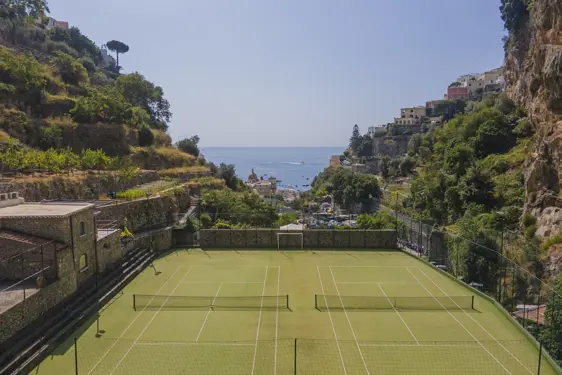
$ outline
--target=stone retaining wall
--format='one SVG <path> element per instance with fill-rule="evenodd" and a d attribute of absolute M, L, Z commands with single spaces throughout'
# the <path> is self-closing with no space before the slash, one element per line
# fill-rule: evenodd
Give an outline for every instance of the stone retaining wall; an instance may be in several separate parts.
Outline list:
<path fill-rule="evenodd" d="M 116 262 L 124 256 L 124 250 L 121 245 L 120 238 L 120 231 L 116 231 L 113 233 L 108 235 L 101 240 L 97 241 L 97 245 L 99 268 L 99 272 L 103 272 L 109 264 L 110 265 Z"/>
<path fill-rule="evenodd" d="M 199 237 L 201 248 L 255 248 L 259 249 L 272 248 L 277 248 L 277 233 L 289 233 L 302 234 L 303 248 L 338 249 L 348 248 L 365 249 L 396 249 L 397 235 L 395 230 L 320 230 L 286 231 L 275 229 L 205 229 L 199 231 Z M 282 235 L 280 239 L 280 248 L 301 248 L 301 235 Z"/>
<path fill-rule="evenodd" d="M 182 210 L 186 210 L 189 204 L 189 190 L 185 189 L 185 194 L 180 193 L 177 188 L 171 191 L 169 195 L 153 197 L 148 199 L 143 199 L 106 205 L 97 208 L 101 213 L 99 219 L 116 220 L 118 226 L 123 227 L 125 218 L 127 218 L 129 230 L 134 233 L 149 228 L 165 227 L 171 224 L 174 219 L 174 215 Z"/>

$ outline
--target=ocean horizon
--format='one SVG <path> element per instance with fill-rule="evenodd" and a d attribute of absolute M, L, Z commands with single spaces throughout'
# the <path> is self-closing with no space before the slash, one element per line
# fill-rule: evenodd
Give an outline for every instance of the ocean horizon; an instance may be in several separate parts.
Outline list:
<path fill-rule="evenodd" d="M 252 169 L 260 177 L 268 178 L 272 176 L 281 181 L 278 185 L 282 187 L 291 186 L 300 191 L 308 190 L 315 176 L 329 166 L 330 156 L 342 154 L 346 147 L 285 146 L 267 147 L 262 146 L 248 147 L 236 146 L 232 147 L 202 147 L 201 152 L 207 161 L 214 162 L 217 166 L 221 163 L 234 164 L 237 176 L 245 181 Z"/>

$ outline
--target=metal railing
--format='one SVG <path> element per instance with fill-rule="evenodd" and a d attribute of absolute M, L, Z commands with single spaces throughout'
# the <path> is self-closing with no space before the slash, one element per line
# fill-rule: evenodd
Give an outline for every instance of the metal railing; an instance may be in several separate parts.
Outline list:
<path fill-rule="evenodd" d="M 42 288 L 48 285 L 57 279 L 57 252 L 66 246 L 54 241 L 51 241 L 23 251 L 0 258 L 0 312 L 4 311 L 27 298 Z"/>

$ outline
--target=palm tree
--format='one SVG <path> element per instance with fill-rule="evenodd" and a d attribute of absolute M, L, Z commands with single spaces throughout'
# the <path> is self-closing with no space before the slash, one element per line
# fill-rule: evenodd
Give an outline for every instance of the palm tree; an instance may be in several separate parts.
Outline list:
<path fill-rule="evenodd" d="M 117 68 L 118 72 L 120 68 L 119 63 L 119 54 L 123 54 L 128 52 L 129 50 L 129 46 L 122 42 L 116 40 L 112 40 L 106 43 L 106 45 L 109 50 L 116 53 L 116 58 Z"/>

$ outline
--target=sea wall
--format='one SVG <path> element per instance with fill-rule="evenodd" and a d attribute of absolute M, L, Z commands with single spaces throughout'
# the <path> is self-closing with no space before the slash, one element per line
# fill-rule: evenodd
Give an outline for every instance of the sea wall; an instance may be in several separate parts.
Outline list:
<path fill-rule="evenodd" d="M 258 249 L 277 248 L 277 233 L 288 234 L 302 234 L 302 240 L 300 235 L 280 235 L 279 240 L 279 248 L 301 248 L 301 239 L 304 248 L 335 249 L 353 248 L 358 249 L 395 249 L 397 245 L 397 235 L 395 230 L 320 230 L 286 231 L 275 229 L 204 229 L 199 231 L 199 239 L 201 248 L 254 248 Z"/>

